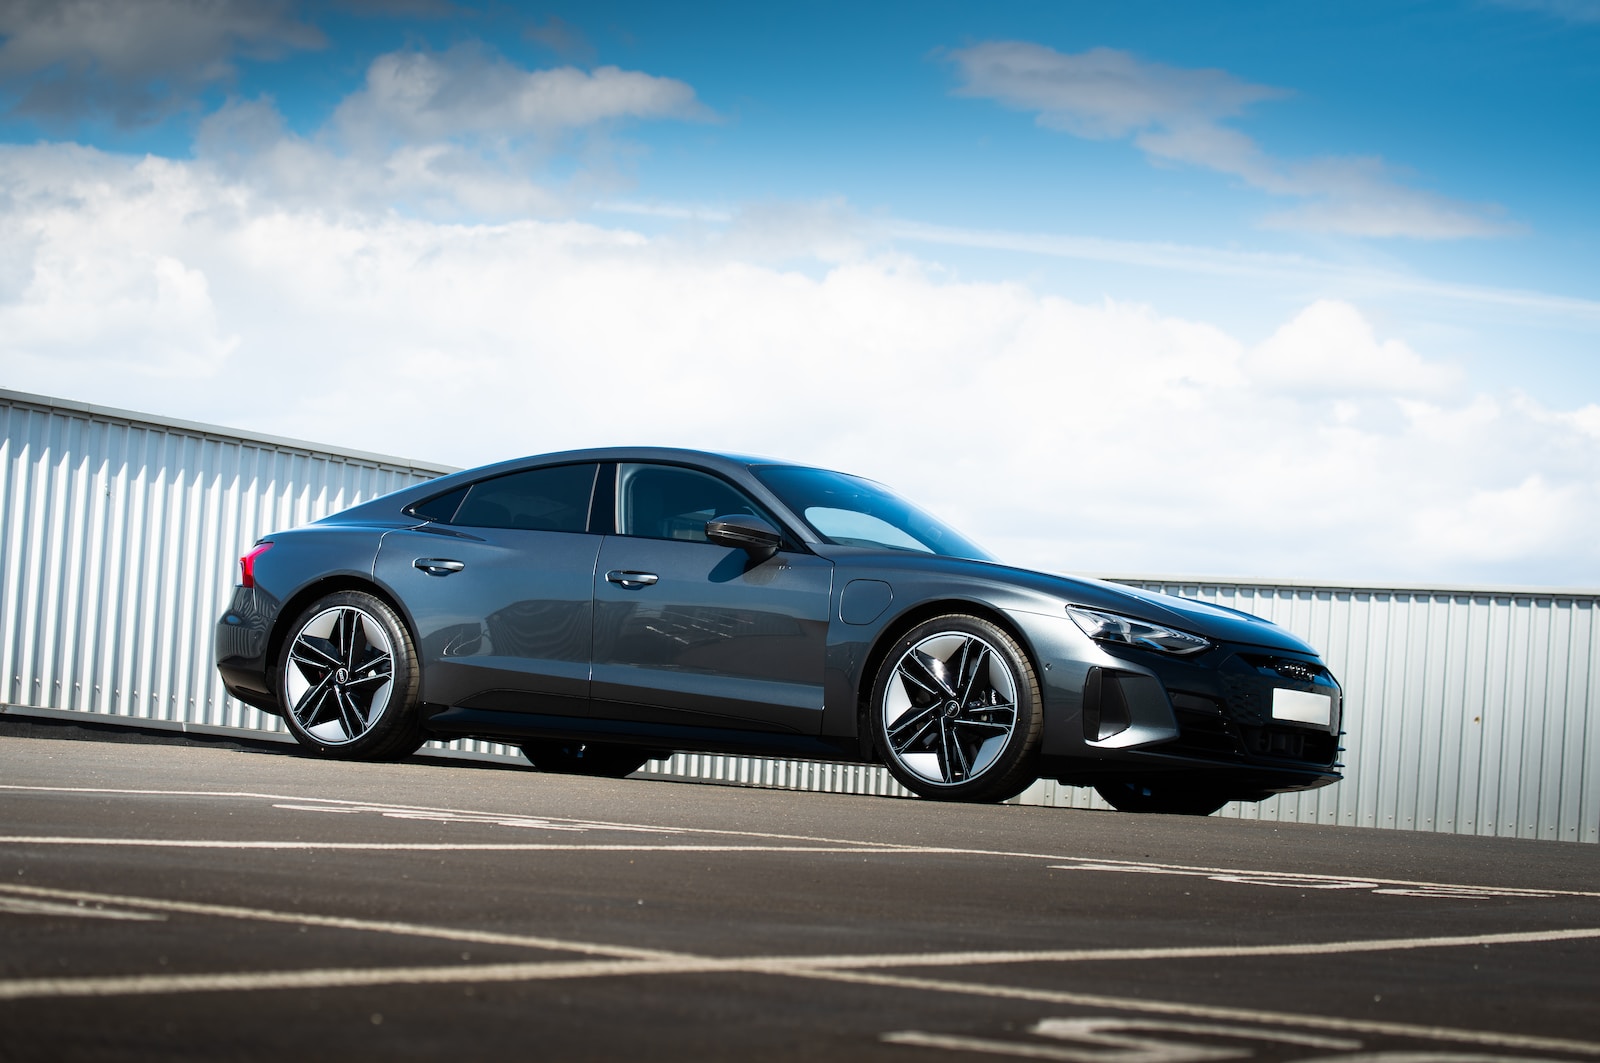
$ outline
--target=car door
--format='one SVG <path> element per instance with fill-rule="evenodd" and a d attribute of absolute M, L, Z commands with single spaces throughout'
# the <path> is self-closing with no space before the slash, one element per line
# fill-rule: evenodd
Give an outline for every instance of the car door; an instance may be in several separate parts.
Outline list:
<path fill-rule="evenodd" d="M 376 562 L 376 578 L 396 593 L 414 623 L 422 665 L 422 701 L 478 709 L 579 716 L 587 713 L 593 625 L 593 577 L 603 535 L 588 533 L 588 521 L 598 465 L 584 463 L 542 467 L 483 480 L 415 508 L 429 524 L 384 535 Z"/>
<path fill-rule="evenodd" d="M 759 563 L 743 550 L 707 541 L 704 523 L 714 517 L 743 512 L 773 519 L 734 485 L 705 472 L 667 464 L 621 463 L 615 469 L 615 531 L 602 543 L 594 581 L 595 617 L 593 692 L 596 716 L 664 724 L 808 734 L 820 734 L 832 563 L 797 549 L 785 549 Z"/>

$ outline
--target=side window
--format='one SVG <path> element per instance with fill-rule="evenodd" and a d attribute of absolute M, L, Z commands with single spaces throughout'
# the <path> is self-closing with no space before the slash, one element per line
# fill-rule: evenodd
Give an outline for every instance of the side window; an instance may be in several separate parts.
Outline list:
<path fill-rule="evenodd" d="M 598 465 L 581 464 L 542 468 L 496 477 L 472 485 L 450 523 L 475 527 L 574 532 L 586 532 Z"/>
<path fill-rule="evenodd" d="M 625 463 L 618 466 L 617 524 L 620 534 L 652 538 L 707 542 L 704 525 L 714 517 L 735 514 L 749 514 L 772 520 L 754 502 L 724 481 L 697 471 L 673 466 Z"/>
<path fill-rule="evenodd" d="M 447 524 L 451 522 L 469 488 L 465 485 L 446 493 L 412 505 L 405 512 L 428 521 Z"/>

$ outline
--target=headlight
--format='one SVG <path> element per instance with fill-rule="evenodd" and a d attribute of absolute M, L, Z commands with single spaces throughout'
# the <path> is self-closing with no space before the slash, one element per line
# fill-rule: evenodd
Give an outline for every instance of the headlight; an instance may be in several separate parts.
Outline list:
<path fill-rule="evenodd" d="M 1091 638 L 1099 641 L 1119 643 L 1170 654 L 1184 655 L 1197 653 L 1210 647 L 1211 643 L 1204 638 L 1132 618 L 1069 605 L 1066 612 L 1081 630 Z"/>

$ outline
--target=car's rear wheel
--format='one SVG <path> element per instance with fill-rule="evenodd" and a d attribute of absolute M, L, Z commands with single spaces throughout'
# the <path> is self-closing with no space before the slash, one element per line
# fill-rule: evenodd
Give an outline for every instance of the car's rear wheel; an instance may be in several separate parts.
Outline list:
<path fill-rule="evenodd" d="M 918 625 L 899 639 L 887 653 L 870 693 L 869 714 L 877 749 L 894 777 L 910 790 L 925 798 L 979 802 L 1001 801 L 1016 795 L 1034 781 L 1043 723 L 1037 674 L 1025 651 L 1006 631 L 979 617 L 957 614 L 938 617 Z"/>
<path fill-rule="evenodd" d="M 1206 816 L 1220 810 L 1231 798 L 1219 790 L 1157 781 L 1119 781 L 1095 784 L 1095 789 L 1112 807 L 1122 812 Z"/>
<path fill-rule="evenodd" d="M 629 746 L 553 739 L 524 742 L 521 746 L 524 755 L 539 771 L 616 778 L 627 777 L 651 759 L 662 757 L 661 753 Z"/>
<path fill-rule="evenodd" d="M 369 593 L 342 590 L 319 599 L 296 619 L 284 644 L 278 675 L 279 704 L 290 731 L 302 745 L 324 755 L 357 760 L 390 760 L 407 756 L 419 747 L 423 739 L 417 700 L 420 679 L 413 645 L 405 625 L 387 604 Z"/>

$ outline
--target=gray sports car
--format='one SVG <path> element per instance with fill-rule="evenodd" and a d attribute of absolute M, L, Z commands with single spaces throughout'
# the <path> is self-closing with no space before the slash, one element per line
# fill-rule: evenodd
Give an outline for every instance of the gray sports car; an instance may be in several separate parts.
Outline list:
<path fill-rule="evenodd" d="M 582 450 L 527 458 L 444 476 L 260 541 L 240 562 L 237 589 L 216 631 L 217 664 L 230 693 L 281 718 L 303 746 L 331 757 L 377 760 L 408 756 L 427 738 L 483 737 L 517 744 L 538 769 L 620 776 L 680 749 L 882 763 L 909 789 L 928 799 L 1003 801 L 1042 776 L 1094 787 L 1119 810 L 1207 814 L 1225 804 L 1338 780 L 1342 691 L 1311 646 L 1252 615 L 1109 583 L 1008 568 L 954 530 L 874 482 L 838 472 L 757 459 L 665 448 Z"/>

